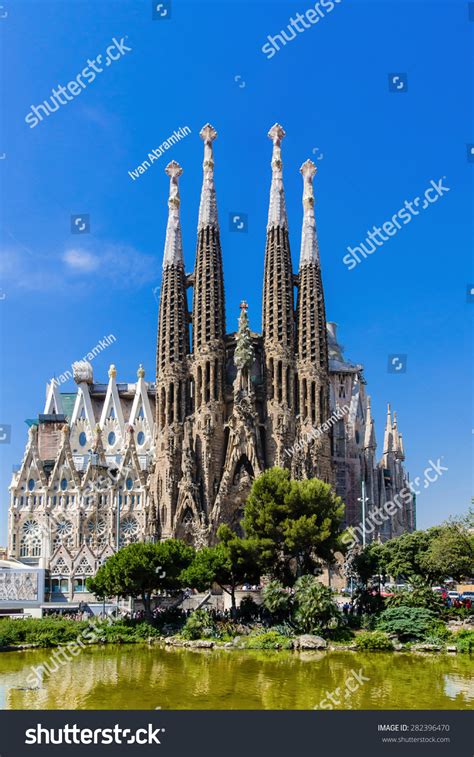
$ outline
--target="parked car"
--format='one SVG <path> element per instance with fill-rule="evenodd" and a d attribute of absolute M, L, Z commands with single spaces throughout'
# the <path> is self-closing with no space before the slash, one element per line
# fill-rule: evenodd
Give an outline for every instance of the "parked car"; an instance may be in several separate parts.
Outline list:
<path fill-rule="evenodd" d="M 463 601 L 470 599 L 469 600 L 474 603 L 474 591 L 466 591 L 461 594 L 460 599 Z"/>
<path fill-rule="evenodd" d="M 449 591 L 448 594 L 448 596 L 451 600 L 460 599 L 460 595 L 459 592 L 455 591 Z"/>

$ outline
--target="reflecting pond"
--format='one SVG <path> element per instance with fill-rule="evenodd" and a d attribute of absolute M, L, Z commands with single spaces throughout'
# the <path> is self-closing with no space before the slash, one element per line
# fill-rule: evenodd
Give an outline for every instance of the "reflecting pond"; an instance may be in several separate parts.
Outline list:
<path fill-rule="evenodd" d="M 109 645 L 86 648 L 68 663 L 55 663 L 51 656 L 54 650 L 34 650 L 0 653 L 0 709 L 308 709 L 317 708 L 356 709 L 468 709 L 474 706 L 473 658 L 468 655 L 424 655 L 401 653 L 305 652 L 278 651 L 198 650 L 140 645 Z M 40 667 L 46 663 L 51 671 L 45 674 Z M 32 672 L 38 670 L 40 681 Z"/>

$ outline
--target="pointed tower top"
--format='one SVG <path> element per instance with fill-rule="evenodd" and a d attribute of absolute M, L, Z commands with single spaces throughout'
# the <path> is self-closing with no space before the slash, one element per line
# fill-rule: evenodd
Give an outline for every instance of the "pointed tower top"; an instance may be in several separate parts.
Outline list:
<path fill-rule="evenodd" d="M 145 372 L 144 368 L 142 364 L 140 364 L 138 369 L 137 372 L 137 377 L 140 378 L 144 378 L 145 376 Z"/>
<path fill-rule="evenodd" d="M 268 137 L 273 141 L 272 164 L 272 178 L 270 194 L 270 202 L 267 228 L 279 226 L 288 228 L 283 182 L 281 152 L 281 141 L 285 136 L 285 132 L 281 125 L 277 123 L 268 131 Z"/>
<path fill-rule="evenodd" d="M 183 172 L 182 168 L 176 161 L 172 161 L 165 167 L 165 172 L 170 178 L 170 186 L 168 204 L 169 209 L 163 260 L 163 269 L 173 266 L 183 265 L 182 239 L 179 212 L 180 203 L 178 178 Z"/>
<path fill-rule="evenodd" d="M 364 449 L 375 449 L 376 447 L 374 421 L 371 414 L 371 400 L 370 396 L 367 396 L 367 404 L 366 421 L 364 443 Z"/>
<path fill-rule="evenodd" d="M 214 180 L 214 164 L 212 143 L 217 137 L 217 132 L 210 124 L 206 124 L 200 131 L 200 137 L 204 141 L 203 182 L 200 203 L 198 223 L 198 230 L 207 226 L 217 226 L 218 222 L 217 213 L 217 207 Z"/>
<path fill-rule="evenodd" d="M 301 246 L 300 261 L 300 268 L 305 265 L 310 264 L 314 264 L 319 265 L 319 254 L 314 209 L 314 202 L 313 179 L 317 171 L 315 164 L 309 159 L 301 166 L 300 171 L 303 177 L 304 182 L 303 187 L 303 205 L 304 211 Z"/>
<path fill-rule="evenodd" d="M 117 374 L 116 368 L 114 364 L 111 364 L 108 372 L 109 378 L 115 378 Z"/>
<path fill-rule="evenodd" d="M 384 436 L 384 454 L 389 452 L 393 452 L 393 432 L 391 418 L 391 411 L 390 404 L 388 404 L 387 409 L 387 415 L 385 431 Z"/>

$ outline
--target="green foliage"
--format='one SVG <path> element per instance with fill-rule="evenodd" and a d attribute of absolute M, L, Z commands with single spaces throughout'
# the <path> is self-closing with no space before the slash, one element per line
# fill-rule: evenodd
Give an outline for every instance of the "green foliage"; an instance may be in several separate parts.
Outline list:
<path fill-rule="evenodd" d="M 185 625 L 181 631 L 181 635 L 184 639 L 191 640 L 217 638 L 217 629 L 216 624 L 209 612 L 204 609 L 197 609 L 187 619 Z"/>
<path fill-rule="evenodd" d="M 368 544 L 363 550 L 355 549 L 350 552 L 348 556 L 349 568 L 349 575 L 356 579 L 356 581 L 366 588 L 374 575 L 383 575 L 385 572 L 386 554 L 383 545 L 376 542 Z"/>
<path fill-rule="evenodd" d="M 460 520 L 451 522 L 422 531 L 416 531 L 412 533 L 405 533 L 400 536 L 385 543 L 382 547 L 382 559 L 388 574 L 398 577 L 402 577 L 411 581 L 417 575 L 427 584 L 439 583 L 451 577 L 456 580 L 460 580 L 471 572 L 474 561 L 474 538 L 467 525 L 467 521 Z"/>
<path fill-rule="evenodd" d="M 25 619 L 5 619 L 0 620 L 0 646 L 34 643 L 46 647 L 75 640 L 87 626 L 87 622 L 78 622 L 61 618 Z"/>
<path fill-rule="evenodd" d="M 244 510 L 243 526 L 248 537 L 256 540 L 263 572 L 290 584 L 294 581 L 295 577 L 307 573 L 313 573 L 320 568 L 320 560 L 333 561 L 335 552 L 339 549 L 344 506 L 341 499 L 337 497 L 329 485 L 317 479 L 295 481 L 291 480 L 289 471 L 275 467 L 261 474 L 254 482 Z"/>
<path fill-rule="evenodd" d="M 342 626 L 332 629 L 326 629 L 323 633 L 324 638 L 332 642 L 337 643 L 345 644 L 352 643 L 354 639 L 354 634 L 350 627 L 346 626 Z"/>
<path fill-rule="evenodd" d="M 458 652 L 463 653 L 474 654 L 474 630 L 467 629 L 463 629 L 454 635 L 454 639 Z"/>
<path fill-rule="evenodd" d="M 333 597 L 332 591 L 319 582 L 314 576 L 306 575 L 300 577 L 295 584 L 295 600 L 296 610 L 293 616 L 296 626 L 302 633 L 309 633 L 327 628 L 330 624 L 334 628 L 340 623 L 340 613 Z"/>
<path fill-rule="evenodd" d="M 377 623 L 377 629 L 383 631 L 394 634 L 402 641 L 416 641 L 424 639 L 428 634 L 436 618 L 433 612 L 424 608 L 400 606 L 386 609 L 381 615 Z"/>
<path fill-rule="evenodd" d="M 375 631 L 371 632 L 363 631 L 357 635 L 355 641 L 356 647 L 358 651 L 393 651 L 393 642 L 388 638 L 387 634 L 381 631 Z"/>
<path fill-rule="evenodd" d="M 359 588 L 355 591 L 353 599 L 356 610 L 359 615 L 378 615 L 385 607 L 385 602 L 383 597 L 381 597 L 378 591 L 370 590 L 366 588 Z"/>
<path fill-rule="evenodd" d="M 472 534 L 459 524 L 452 523 L 442 527 L 430 542 L 428 548 L 419 562 L 429 576 L 435 580 L 442 581 L 449 577 L 459 581 L 471 574 L 474 562 L 474 542 Z"/>
<path fill-rule="evenodd" d="M 445 606 L 442 597 L 431 589 L 431 586 L 426 584 L 423 580 L 418 577 L 412 578 L 411 590 L 405 589 L 399 590 L 394 592 L 393 596 L 387 598 L 386 602 L 388 607 L 397 607 L 401 606 L 426 608 L 438 615 L 442 614 Z"/>
<path fill-rule="evenodd" d="M 215 547 L 205 547 L 196 553 L 193 562 L 181 573 L 181 580 L 184 584 L 202 590 L 206 590 L 215 582 L 225 591 L 231 595 L 233 615 L 236 615 L 235 590 L 238 585 L 246 582 L 255 583 L 260 580 L 257 548 L 255 542 L 250 539 L 241 539 L 226 525 L 220 525 L 217 534 L 219 541 Z"/>
<path fill-rule="evenodd" d="M 238 609 L 238 615 L 240 619 L 244 622 L 248 622 L 254 620 L 258 618 L 260 613 L 260 606 L 254 601 L 252 597 L 247 596 L 242 599 Z"/>
<path fill-rule="evenodd" d="M 107 559 L 94 577 L 87 580 L 87 589 L 101 598 L 115 596 L 142 598 L 146 615 L 150 618 L 152 593 L 160 589 L 172 590 L 181 587 L 180 574 L 190 563 L 194 556 L 194 549 L 178 539 L 170 539 L 160 543 L 133 543 L 123 548 Z"/>
<path fill-rule="evenodd" d="M 89 621 L 77 621 L 59 618 L 45 618 L 41 619 L 10 620 L 6 619 L 0 621 L 0 646 L 6 646 L 22 644 L 37 644 L 42 647 L 51 647 L 75 641 L 79 638 L 84 642 L 88 641 L 103 640 L 108 643 L 122 643 L 143 641 L 151 637 L 159 635 L 159 631 L 143 621 L 129 620 L 107 620 L 93 619 Z"/>
<path fill-rule="evenodd" d="M 286 635 L 281 634 L 275 629 L 271 629 L 266 631 L 258 631 L 250 634 L 242 640 L 243 646 L 248 649 L 292 649 L 292 640 Z"/>
<path fill-rule="evenodd" d="M 263 604 L 266 610 L 271 614 L 274 619 L 279 620 L 288 617 L 291 606 L 291 596 L 285 589 L 282 583 L 275 579 L 271 579 L 264 587 L 262 591 Z"/>

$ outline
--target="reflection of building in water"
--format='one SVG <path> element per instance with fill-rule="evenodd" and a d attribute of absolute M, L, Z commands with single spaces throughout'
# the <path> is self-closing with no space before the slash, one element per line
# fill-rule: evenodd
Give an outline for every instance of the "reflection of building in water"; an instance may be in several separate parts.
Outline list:
<path fill-rule="evenodd" d="M 470 678 L 459 675 L 444 675 L 444 690 L 447 696 L 454 699 L 460 696 L 464 697 L 469 701 L 474 702 L 474 680 L 471 676 Z"/>
<path fill-rule="evenodd" d="M 277 124 L 268 132 L 273 144 L 270 195 L 264 264 L 262 332 L 251 331 L 246 303 L 242 301 L 238 332 L 226 331 L 224 278 L 214 176 L 213 143 L 217 135 L 210 125 L 203 127 L 204 161 L 194 273 L 185 273 L 180 220 L 179 178 L 183 170 L 175 161 L 166 166 L 170 187 L 159 314 L 156 383 L 145 381 L 145 371 L 140 365 L 135 382 L 118 381 L 115 366 L 110 367 L 107 384 L 94 379 L 91 363 L 82 361 L 74 365 L 75 392 L 60 393 L 57 380 L 50 383 L 43 412 L 32 422 L 22 464 L 12 477 L 9 523 L 9 553 L 32 565 L 42 560 L 49 570 L 48 587 L 51 599 L 83 599 L 87 577 L 119 546 L 142 540 L 177 536 L 201 545 L 214 537 L 217 526 L 224 521 L 237 528 L 254 477 L 275 464 L 287 468 L 295 478 L 319 477 L 333 484 L 345 503 L 347 524 L 356 525 L 362 519 L 361 484 L 365 483 L 367 515 L 390 500 L 407 485 L 403 443 L 395 415 L 387 414 L 382 457 L 377 459 L 375 431 L 362 365 L 348 361 L 338 341 L 335 324 L 327 322 L 314 208 L 313 182 L 316 168 L 309 159 L 303 165 L 303 216 L 298 274 L 293 271 L 282 169 L 281 144 L 286 132 Z M 382 540 L 414 528 L 414 501 L 409 492 L 393 517 L 379 526 L 367 525 L 367 537 Z M 188 312 L 187 288 L 193 287 L 192 313 Z"/>

